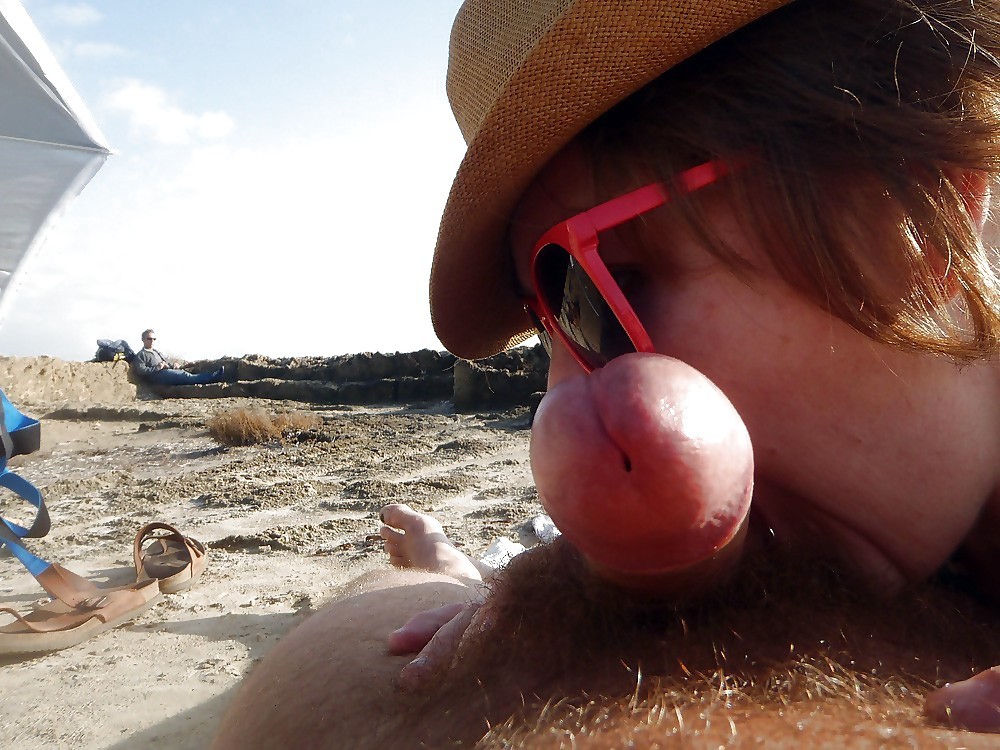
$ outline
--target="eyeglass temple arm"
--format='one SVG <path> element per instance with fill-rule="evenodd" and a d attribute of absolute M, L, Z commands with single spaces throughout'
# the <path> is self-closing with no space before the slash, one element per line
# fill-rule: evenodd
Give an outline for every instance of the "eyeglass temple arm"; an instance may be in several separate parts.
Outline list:
<path fill-rule="evenodd" d="M 670 201 L 671 195 L 664 183 L 653 183 L 602 204 L 586 212 L 587 217 L 597 232 L 606 231 Z M 734 170 L 725 163 L 717 160 L 693 167 L 677 175 L 678 194 L 689 194 L 715 182 Z"/>

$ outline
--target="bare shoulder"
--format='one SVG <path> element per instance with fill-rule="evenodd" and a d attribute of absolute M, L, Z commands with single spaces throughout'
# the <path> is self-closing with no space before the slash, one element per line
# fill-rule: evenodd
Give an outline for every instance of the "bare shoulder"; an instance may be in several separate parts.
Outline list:
<path fill-rule="evenodd" d="M 316 613 L 288 634 L 248 676 L 225 714 L 214 746 L 218 749 L 286 747 L 293 742 L 302 746 L 343 746 L 344 742 L 375 733 L 371 732 L 380 721 L 392 716 L 403 699 L 394 682 L 408 657 L 390 655 L 386 648 L 387 636 L 415 613 L 470 598 L 470 589 L 456 579 L 443 575 L 414 570 L 389 570 L 368 574 L 350 584 L 344 596 Z"/>

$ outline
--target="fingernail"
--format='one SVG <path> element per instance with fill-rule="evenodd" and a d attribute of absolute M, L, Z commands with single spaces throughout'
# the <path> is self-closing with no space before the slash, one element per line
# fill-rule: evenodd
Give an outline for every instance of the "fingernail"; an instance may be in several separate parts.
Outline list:
<path fill-rule="evenodd" d="M 427 669 L 426 664 L 426 658 L 422 656 L 418 656 L 406 665 L 400 672 L 398 683 L 400 688 L 406 691 L 412 690 L 420 686 L 426 674 Z"/>

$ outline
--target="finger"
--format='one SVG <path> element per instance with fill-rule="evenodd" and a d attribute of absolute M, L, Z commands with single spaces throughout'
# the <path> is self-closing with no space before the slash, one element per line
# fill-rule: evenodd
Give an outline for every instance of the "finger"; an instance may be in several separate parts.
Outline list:
<path fill-rule="evenodd" d="M 407 505 L 400 503 L 391 503 L 384 506 L 380 511 L 379 517 L 382 522 L 388 525 L 398 528 L 404 528 L 406 520 L 416 513 Z"/>
<path fill-rule="evenodd" d="M 382 526 L 379 531 L 380 536 L 388 543 L 397 544 L 402 543 L 405 535 L 402 533 L 388 526 Z"/>
<path fill-rule="evenodd" d="M 954 727 L 979 732 L 1000 732 L 1000 667 L 993 667 L 966 680 L 947 684 L 929 694 L 925 703 L 925 714 L 932 720 Z"/>
<path fill-rule="evenodd" d="M 393 567 L 402 568 L 410 568 L 408 556 L 399 553 L 389 552 L 389 557 L 388 555 L 389 562 Z"/>
<path fill-rule="evenodd" d="M 468 604 L 449 621 L 438 630 L 415 659 L 405 666 L 401 671 L 398 684 L 403 691 L 413 691 L 424 686 L 431 677 L 451 664 L 458 646 L 479 608 L 479 604 Z"/>
<path fill-rule="evenodd" d="M 418 652 L 425 647 L 439 629 L 455 617 L 466 605 L 465 603 L 453 603 L 429 610 L 423 611 L 412 617 L 400 628 L 389 634 L 388 645 L 390 653 L 397 655 Z"/>
<path fill-rule="evenodd" d="M 396 503 L 384 506 L 380 513 L 380 518 L 384 524 L 400 530 L 405 533 L 442 533 L 443 529 L 438 521 L 430 516 L 416 511 L 406 504 Z"/>
<path fill-rule="evenodd" d="M 409 562 L 409 555 L 406 553 L 402 536 L 384 527 L 380 531 L 380 536 L 383 540 L 383 549 L 388 555 L 390 564 L 396 567 L 410 567 Z M 392 533 L 384 533 L 389 530 Z"/>

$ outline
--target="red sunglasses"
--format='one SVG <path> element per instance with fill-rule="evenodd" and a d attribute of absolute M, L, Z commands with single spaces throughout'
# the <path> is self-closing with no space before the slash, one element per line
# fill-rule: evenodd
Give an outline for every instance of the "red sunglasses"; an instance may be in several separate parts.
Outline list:
<path fill-rule="evenodd" d="M 561 222 L 546 232 L 536 243 L 531 258 L 531 275 L 536 297 L 525 299 L 525 309 L 533 319 L 542 343 L 551 354 L 552 338 L 559 339 L 587 373 L 601 367 L 617 356 L 633 352 L 655 352 L 652 341 L 625 296 L 598 254 L 598 233 L 611 229 L 665 204 L 671 200 L 671 195 L 664 183 L 654 183 L 608 201 Z M 732 170 L 721 161 L 711 161 L 684 171 L 677 176 L 678 194 L 688 194 L 716 182 Z"/>

